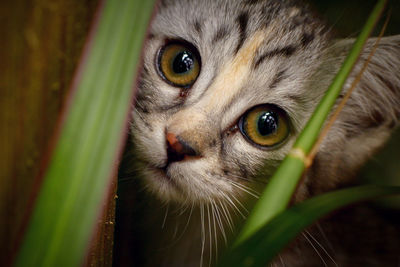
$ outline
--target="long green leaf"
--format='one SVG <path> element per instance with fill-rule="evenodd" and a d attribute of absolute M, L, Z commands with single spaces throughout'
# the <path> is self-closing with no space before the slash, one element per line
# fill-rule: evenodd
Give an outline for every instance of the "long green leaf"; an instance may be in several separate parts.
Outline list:
<path fill-rule="evenodd" d="M 251 237 L 232 249 L 222 260 L 219 266 L 223 267 L 240 266 L 244 266 L 248 267 L 255 266 L 267 266 L 273 259 L 280 250 L 286 246 L 288 242 L 295 238 L 302 230 L 313 222 L 330 212 L 334 210 L 352 203 L 382 196 L 394 194 L 400 194 L 400 187 L 377 186 L 373 185 L 366 185 L 328 193 L 305 201 L 302 203 L 292 207 L 275 217 L 267 224 L 261 228 Z"/>
<path fill-rule="evenodd" d="M 116 162 L 126 130 L 126 121 L 133 94 L 134 77 L 139 63 L 141 48 L 155 0 L 109 0 L 102 2 L 97 26 L 93 33 L 85 56 L 85 60 L 80 67 L 80 75 L 66 115 L 60 136 L 44 178 L 26 234 L 15 262 L 15 266 L 77 266 L 81 264 L 100 211 L 112 175 L 116 168 Z"/>
<path fill-rule="evenodd" d="M 313 145 L 317 139 L 322 127 L 332 108 L 348 76 L 351 72 L 365 44 L 380 16 L 386 4 L 386 0 L 379 0 L 371 14 L 338 73 L 314 112 L 312 116 L 294 144 L 292 151 L 282 162 L 274 174 L 270 179 L 270 181 L 248 218 L 234 245 L 236 246 L 258 230 L 268 221 L 286 208 L 305 168 L 305 158 L 310 151 Z"/>

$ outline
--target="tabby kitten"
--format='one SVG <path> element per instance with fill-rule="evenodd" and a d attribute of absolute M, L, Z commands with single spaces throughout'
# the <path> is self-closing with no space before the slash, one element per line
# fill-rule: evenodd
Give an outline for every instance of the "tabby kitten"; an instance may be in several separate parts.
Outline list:
<path fill-rule="evenodd" d="M 116 258 L 129 258 L 139 265 L 152 266 L 206 266 L 213 265 L 226 246 L 271 175 L 288 152 L 339 68 L 354 40 L 337 40 L 332 38 L 327 27 L 298 1 L 283 0 L 166 0 L 161 2 L 150 28 L 144 55 L 143 71 L 132 121 L 132 162 L 127 164 L 135 171 L 135 178 L 143 189 L 136 194 L 132 224 L 133 233 L 124 232 L 135 240 L 129 252 L 116 252 Z M 293 201 L 298 202 L 317 194 L 353 184 L 356 170 L 383 144 L 399 121 L 400 109 L 400 36 L 382 38 L 378 49 L 356 90 L 320 148 L 314 163 L 308 171 L 298 188 Z M 399 227 L 374 209 L 364 205 L 335 214 L 306 231 L 278 256 L 274 264 L 278 266 L 394 266 L 399 263 L 400 245 Z M 370 40 L 354 73 L 358 71 L 375 41 Z M 256 178 L 256 174 L 265 163 L 264 179 Z M 350 80 L 344 90 L 349 88 Z"/>

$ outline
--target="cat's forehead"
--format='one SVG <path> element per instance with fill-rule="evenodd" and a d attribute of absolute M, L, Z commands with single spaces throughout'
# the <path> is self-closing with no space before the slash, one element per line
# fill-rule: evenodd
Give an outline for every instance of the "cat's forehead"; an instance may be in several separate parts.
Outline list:
<path fill-rule="evenodd" d="M 296 31 L 313 31 L 313 28 L 317 27 L 315 18 L 311 18 L 310 14 L 305 10 L 304 6 L 298 4 L 298 1 L 282 0 L 259 0 L 257 1 L 245 0 L 165 0 L 160 3 L 159 13 L 153 23 L 153 31 L 159 34 L 163 34 L 167 36 L 174 36 L 178 34 L 183 38 L 196 42 L 203 43 L 207 42 L 216 44 L 221 39 L 229 39 L 225 37 L 238 37 L 240 41 L 253 33 L 262 29 L 268 28 L 272 24 L 279 24 L 279 36 L 289 35 Z M 308 36 L 306 41 L 310 41 L 312 37 Z"/>
<path fill-rule="evenodd" d="M 253 38 L 256 33 L 264 33 L 264 39 L 254 51 L 254 55 L 251 59 L 254 71 L 257 72 L 258 67 L 272 58 L 285 58 L 294 56 L 299 61 L 303 61 L 305 67 L 313 64 L 311 54 L 316 55 L 321 48 L 326 31 L 318 20 L 310 17 L 310 13 L 303 6 L 295 5 L 299 1 L 281 0 L 239 0 L 235 1 L 231 0 L 166 0 L 161 2 L 158 14 L 152 24 L 151 34 L 161 39 L 182 39 L 191 43 L 199 50 L 202 59 L 207 60 L 217 69 L 219 64 L 223 64 L 231 58 L 235 57 L 246 40 Z"/>

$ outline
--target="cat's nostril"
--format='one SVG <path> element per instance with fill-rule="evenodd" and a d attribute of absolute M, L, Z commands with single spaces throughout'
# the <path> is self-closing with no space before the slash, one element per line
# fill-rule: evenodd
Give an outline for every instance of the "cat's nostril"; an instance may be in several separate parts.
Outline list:
<path fill-rule="evenodd" d="M 175 162 L 184 160 L 188 156 L 198 156 L 198 153 L 184 140 L 180 137 L 172 133 L 167 133 L 166 135 L 167 149 L 168 162 Z"/>

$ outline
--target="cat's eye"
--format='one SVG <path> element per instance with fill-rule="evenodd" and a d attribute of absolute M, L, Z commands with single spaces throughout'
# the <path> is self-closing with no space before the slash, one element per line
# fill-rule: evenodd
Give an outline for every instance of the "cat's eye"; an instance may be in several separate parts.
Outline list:
<path fill-rule="evenodd" d="M 286 112 L 274 105 L 264 104 L 252 108 L 245 113 L 239 120 L 239 128 L 241 132 L 251 143 L 264 148 L 273 148 L 283 143 L 288 138 L 290 131 L 289 121 Z"/>
<path fill-rule="evenodd" d="M 194 46 L 184 42 L 174 41 L 176 42 L 170 42 L 160 49 L 157 59 L 157 67 L 160 75 L 164 80 L 172 85 L 180 87 L 190 87 L 196 80 L 200 72 L 200 58 L 197 50 Z"/>

